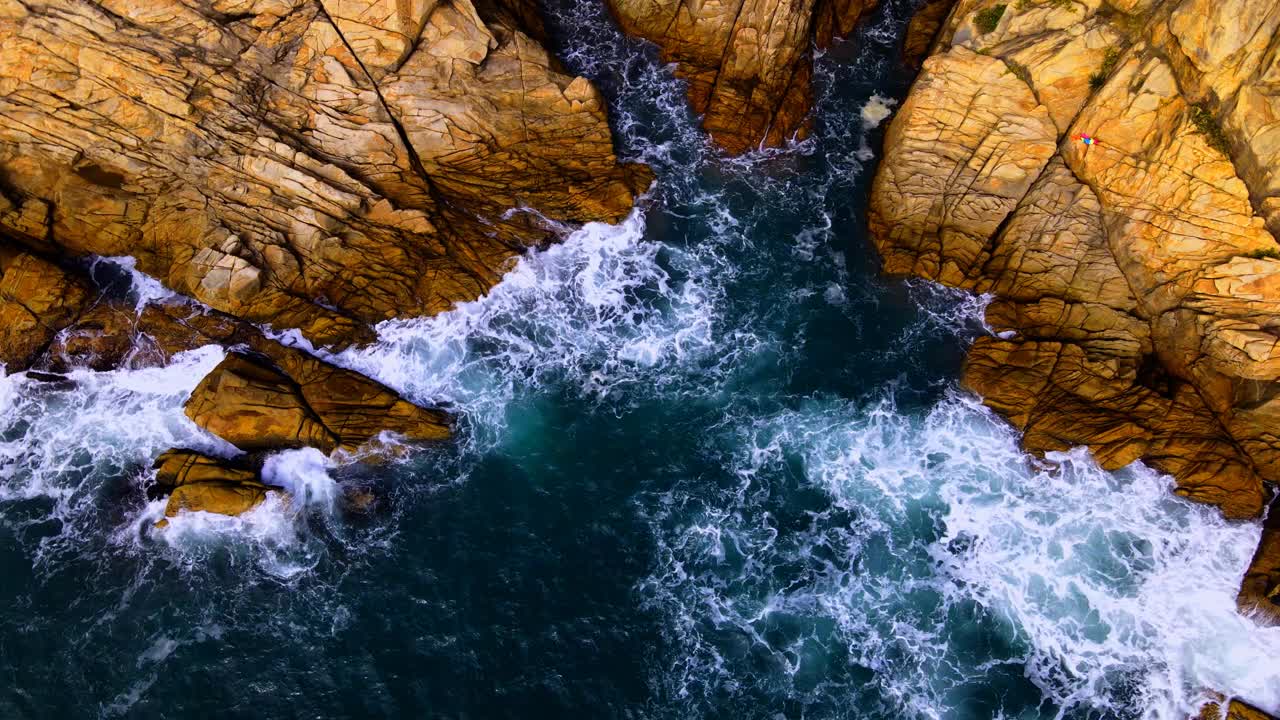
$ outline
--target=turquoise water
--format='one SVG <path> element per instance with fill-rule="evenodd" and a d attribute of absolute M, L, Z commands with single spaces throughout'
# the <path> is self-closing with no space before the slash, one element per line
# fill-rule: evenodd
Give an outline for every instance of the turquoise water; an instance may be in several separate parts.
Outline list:
<path fill-rule="evenodd" d="M 910 2 L 890 0 L 852 38 L 819 61 L 815 138 L 793 147 L 727 162 L 706 146 L 675 82 L 649 46 L 621 38 L 596 2 L 559 0 L 550 7 L 560 56 L 605 89 L 623 155 L 652 164 L 658 179 L 635 213 L 620 225 L 566 229 L 564 243 L 527 257 L 488 297 L 436 318 L 383 325 L 377 345 L 335 357 L 426 403 L 450 404 L 461 419 L 457 444 L 414 452 L 390 466 L 337 465 L 312 451 L 279 453 L 269 472 L 300 499 L 291 509 L 272 503 L 241 519 L 189 515 L 161 534 L 148 529 L 162 509 L 143 492 L 153 454 L 177 444 L 230 453 L 182 417 L 181 402 L 223 351 L 206 347 L 163 369 L 73 374 L 73 383 L 50 385 L 20 374 L 0 378 L 0 663 L 0 717 L 883 718 L 1181 718 L 1208 686 L 1280 707 L 1280 673 L 1272 659 L 1280 631 L 1255 631 L 1232 611 L 1234 593 L 1259 531 L 1170 496 L 1170 481 L 1140 466 L 1104 474 L 1080 451 L 1036 461 L 1020 453 L 1014 432 L 955 386 L 966 345 L 982 332 L 982 298 L 879 276 L 863 215 L 885 108 L 904 95 L 911 77 L 895 58 Z M 380 499 L 370 515 L 347 514 L 336 501 L 341 485 L 369 487 Z"/>

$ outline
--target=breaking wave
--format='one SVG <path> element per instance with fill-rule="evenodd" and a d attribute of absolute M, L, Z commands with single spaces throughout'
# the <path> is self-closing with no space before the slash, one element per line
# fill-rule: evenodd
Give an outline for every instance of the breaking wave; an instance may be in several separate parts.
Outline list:
<path fill-rule="evenodd" d="M 98 651 L 107 679 L 84 690 L 103 717 L 172 710 L 184 688 L 164 685 L 189 664 L 242 681 L 251 706 L 301 714 L 330 711 L 333 697 L 374 697 L 351 714 L 387 714 L 428 704 L 477 713 L 457 697 L 511 698 L 508 714 L 532 697 L 562 711 L 653 717 L 1100 718 L 1182 719 L 1214 688 L 1280 710 L 1280 672 L 1270 660 L 1280 629 L 1259 630 L 1234 612 L 1234 595 L 1259 531 L 1172 496 L 1169 479 L 1140 466 L 1104 473 L 1080 450 L 1036 460 L 1019 451 L 1014 431 L 953 384 L 966 343 L 983 332 L 986 299 L 924 283 L 881 280 L 861 227 L 872 149 L 907 80 L 893 59 L 910 1 L 888 0 L 855 39 L 820 58 L 814 134 L 790 147 L 726 161 L 708 145 L 685 105 L 682 86 L 648 46 L 617 34 L 598 2 L 552 2 L 552 24 L 568 66 L 604 86 L 624 156 L 653 164 L 659 178 L 634 212 L 618 225 L 587 224 L 547 250 L 531 252 L 485 297 L 433 318 L 384 322 L 374 345 L 329 356 L 422 402 L 449 406 L 463 420 L 458 447 L 417 452 L 383 466 L 347 467 L 308 449 L 268 457 L 263 475 L 290 492 L 237 519 L 193 513 L 175 518 L 164 533 L 149 532 L 164 507 L 144 495 L 153 456 L 173 446 L 232 456 L 235 449 L 195 428 L 180 409 L 189 391 L 224 355 L 217 347 L 184 353 L 167 368 L 73 373 L 53 383 L 24 372 L 0 377 L 0 529 L 33 569 L 21 592 L 35 605 L 85 583 L 101 600 L 30 622 L 35 634 L 83 629 L 83 637 L 27 669 L 0 650 L 6 668 L 58 677 L 67 656 Z M 585 494 L 612 481 L 600 456 L 638 478 L 590 523 L 625 549 L 605 564 L 626 594 L 554 623 L 542 590 L 567 603 L 558 581 L 579 571 L 544 533 L 578 518 L 530 518 L 519 513 L 547 492 L 527 464 Z M 642 658 L 646 701 L 634 706 L 592 702 L 586 691 L 630 682 L 630 665 L 606 676 L 611 641 Z M 512 656 L 563 661 L 535 681 L 521 674 L 500 689 L 456 689 L 431 678 L 509 673 Z M 351 486 L 374 487 L 392 509 L 357 518 L 340 511 Z M 499 547 L 464 546 L 477 523 L 507 521 L 517 534 Z M 458 521 L 435 509 L 453 500 L 491 504 Z M 383 667 L 369 636 L 393 645 L 407 667 Z M 621 632 L 599 617 L 654 619 Z M 164 290 L 134 280 L 140 303 Z M 358 685 L 341 685 L 347 664 L 360 668 Z M 493 587 L 516 590 L 489 605 Z"/>

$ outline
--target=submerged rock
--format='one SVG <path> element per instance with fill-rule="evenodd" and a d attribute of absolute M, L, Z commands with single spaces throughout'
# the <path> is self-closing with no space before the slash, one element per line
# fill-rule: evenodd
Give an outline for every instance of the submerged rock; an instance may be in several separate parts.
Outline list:
<path fill-rule="evenodd" d="M 625 32 L 657 43 L 664 61 L 677 63 L 677 74 L 688 82 L 688 96 L 693 109 L 703 116 L 703 125 L 715 141 L 733 155 L 761 146 L 776 146 L 807 134 L 808 116 L 812 101 L 813 44 L 823 47 L 851 31 L 863 14 L 876 5 L 877 0 L 731 0 L 727 2 L 685 3 L 678 0 L 608 0 L 608 4 Z"/>
<path fill-rule="evenodd" d="M 137 313 L 133 306 L 111 301 L 99 301 L 79 317 L 75 322 L 58 333 L 49 347 L 45 364 L 54 369 L 65 371 L 72 368 L 88 368 L 96 370 L 109 370 L 128 364 L 130 356 L 139 348 L 137 340 L 139 335 Z"/>
<path fill-rule="evenodd" d="M 885 157 L 874 183 L 870 212 L 871 233 L 890 274 L 919 276 L 993 295 L 986 321 L 1000 334 L 974 343 L 963 381 L 1023 431 L 1026 448 L 1040 452 L 1087 445 L 1106 469 L 1142 460 L 1176 477 L 1180 495 L 1219 506 L 1228 517 L 1257 517 L 1265 504 L 1264 484 L 1280 481 L 1280 247 L 1266 228 L 1280 190 L 1267 173 L 1280 162 L 1280 52 L 1273 41 L 1280 26 L 1280 4 L 1162 0 L 1126 4 L 1120 14 L 1097 2 L 999 4 L 982 0 L 957 0 L 916 83 L 887 132 Z"/>

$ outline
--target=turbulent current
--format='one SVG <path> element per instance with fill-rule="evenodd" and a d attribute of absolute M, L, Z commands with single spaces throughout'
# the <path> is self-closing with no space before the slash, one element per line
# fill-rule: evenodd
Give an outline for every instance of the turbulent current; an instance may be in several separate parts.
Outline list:
<path fill-rule="evenodd" d="M 188 392 L 223 356 L 216 346 L 188 353 L 167 368 L 78 373 L 56 384 L 15 373 L 0 382 L 0 717 L 926 718 L 1185 718 L 1211 687 L 1280 710 L 1280 629 L 1260 630 L 1234 613 L 1234 595 L 1260 530 L 1172 496 L 1170 479 L 1140 466 L 1104 473 L 1081 450 L 1037 460 L 1020 452 L 1015 432 L 955 385 L 966 344 L 981 333 L 983 300 L 926 284 L 880 279 L 862 216 L 883 122 L 911 79 L 897 58 L 910 0 L 888 0 L 852 38 L 819 58 L 814 137 L 790 147 L 729 162 L 710 149 L 685 104 L 682 87 L 650 46 L 621 37 L 596 0 L 553 2 L 552 30 L 567 65 L 604 88 L 623 157 L 652 164 L 658 179 L 632 215 L 619 225 L 565 228 L 563 243 L 527 255 L 488 296 L 435 318 L 384 323 L 376 345 L 330 357 L 427 404 L 446 404 L 461 418 L 458 443 L 409 453 L 387 466 L 342 465 L 310 450 L 272 456 L 265 475 L 293 492 L 293 504 L 270 502 L 242 518 L 183 515 L 162 533 L 150 529 L 163 507 L 145 500 L 150 458 L 175 445 L 226 455 L 234 449 L 194 427 L 180 410 Z M 378 498 L 372 515 L 348 515 L 337 501 L 342 485 L 364 488 Z"/>

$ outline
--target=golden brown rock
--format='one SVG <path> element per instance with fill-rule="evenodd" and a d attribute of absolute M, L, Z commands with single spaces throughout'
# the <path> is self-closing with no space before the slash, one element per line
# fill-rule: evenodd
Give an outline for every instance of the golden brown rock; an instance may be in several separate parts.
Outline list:
<path fill-rule="evenodd" d="M 1176 477 L 1179 494 L 1218 505 L 1231 517 L 1257 517 L 1264 504 L 1263 482 L 1280 482 L 1280 323 L 1280 262 L 1265 257 L 1278 249 L 1264 225 L 1271 190 L 1261 172 L 1233 166 L 1232 156 L 1273 157 L 1266 137 L 1215 126 L 1213 110 L 1196 104 L 1210 95 L 1223 113 L 1252 89 L 1270 98 L 1276 82 L 1263 68 L 1274 67 L 1275 31 L 1280 25 L 1280 5 L 1173 0 L 1131 3 L 1121 10 L 1140 14 L 1125 20 L 1097 1 L 1007 3 L 1001 15 L 988 0 L 958 0 L 934 52 L 887 134 L 885 160 L 873 186 L 871 229 L 889 273 L 917 275 L 995 295 L 986 318 L 1001 337 L 980 339 L 971 350 L 963 381 L 1023 431 L 1027 449 L 1043 451 L 1088 445 L 1104 467 L 1117 468 L 1141 458 Z"/>
<path fill-rule="evenodd" d="M 918 67 L 929 53 L 931 47 L 937 39 L 956 0 L 926 0 L 923 6 L 918 9 L 909 22 L 903 48 L 903 56 L 908 65 Z"/>
<path fill-rule="evenodd" d="M 22 251 L 0 239 L 0 363 L 10 372 L 24 370 L 43 352 L 61 330 L 75 321 L 92 295 L 90 288 L 82 279 L 31 253 Z"/>
<path fill-rule="evenodd" d="M 178 298 L 149 303 L 139 312 L 134 306 L 99 297 L 87 311 L 81 311 L 92 291 L 87 279 L 72 271 L 64 271 L 28 253 L 10 252 L 0 256 L 5 273 L 0 298 L 21 297 L 26 303 L 7 303 L 8 307 L 28 313 L 21 318 L 36 318 L 26 308 L 38 308 L 41 316 L 69 326 L 61 330 L 18 322 L 8 326 L 17 331 L 6 347 L 22 353 L 18 360 L 25 365 L 39 359 L 39 368 L 58 370 L 84 366 L 100 370 L 165 363 L 176 353 L 212 344 L 247 350 L 230 354 L 193 392 L 186 411 L 198 424 L 247 451 L 310 446 L 329 452 L 335 449 L 354 450 L 386 431 L 412 441 L 440 440 L 449 437 L 449 420 L 444 413 L 421 409 L 376 382 L 269 339 L 254 326 Z M 179 456 L 162 456 L 160 483 L 180 486 L 165 479 L 190 472 L 229 468 L 228 464 L 210 459 L 198 466 L 173 465 Z M 36 345 L 52 341 L 47 350 Z"/>
<path fill-rule="evenodd" d="M 191 450 L 175 449 L 162 453 L 154 462 L 156 490 L 170 493 L 165 510 L 165 518 L 156 523 L 157 528 L 168 527 L 168 520 L 183 512 L 206 512 L 231 516 L 241 515 L 262 504 L 267 498 L 269 492 L 283 492 L 281 488 L 262 484 L 257 472 L 241 461 L 215 458 Z"/>
<path fill-rule="evenodd" d="M 1280 624 L 1280 503 L 1273 504 L 1264 525 L 1258 548 L 1246 572 L 1237 601 L 1242 612 L 1250 615 L 1259 622 L 1275 625 Z"/>
<path fill-rule="evenodd" d="M 243 467 L 228 461 L 211 457 L 192 450 L 174 449 L 165 452 L 156 458 L 152 467 L 156 470 L 156 483 L 160 488 L 171 489 L 190 484 L 212 482 L 238 484 L 259 482 L 258 474 L 247 467 Z"/>
<path fill-rule="evenodd" d="M 130 356 L 135 352 L 137 333 L 137 315 L 133 306 L 99 299 L 71 325 L 58 333 L 47 351 L 47 364 L 51 370 L 63 371 L 78 367 L 99 370 L 108 370 L 129 364 Z"/>
<path fill-rule="evenodd" d="M 1276 720 L 1275 717 L 1257 708 L 1238 700 L 1233 700 L 1229 703 L 1226 715 L 1223 715 L 1220 702 L 1207 704 L 1198 716 L 1199 720 Z"/>
<path fill-rule="evenodd" d="M 158 529 L 169 525 L 167 518 L 172 518 L 183 512 L 206 512 L 231 516 L 241 515 L 259 506 L 267 499 L 268 487 L 254 484 L 212 481 L 178 486 L 169 497 L 165 510 L 165 518 L 155 524 Z"/>
<path fill-rule="evenodd" d="M 265 341 L 254 346 L 270 355 L 231 353 L 196 387 L 186 405 L 186 414 L 200 426 L 246 451 L 304 447 L 316 447 L 327 453 L 336 449 L 353 450 L 376 438 L 384 430 L 412 441 L 446 440 L 450 434 L 448 419 L 443 413 L 423 409 L 406 401 L 386 387 L 353 372 L 325 363 L 294 349 Z"/>
<path fill-rule="evenodd" d="M 689 83 L 688 95 L 693 109 L 703 116 L 703 126 L 718 144 L 733 155 L 761 146 L 776 146 L 807 133 L 807 116 L 811 104 L 812 44 L 822 46 L 851 31 L 861 16 L 875 5 L 877 0 L 719 0 L 689 4 L 675 0 L 609 0 L 610 8 L 625 32 L 656 42 L 665 61 L 677 63 L 677 74 Z"/>
<path fill-rule="evenodd" d="M 487 18 L 469 1 L 309 0 L 104 0 L 0 0 L 0 230 L 26 243 L 59 254 L 133 255 L 142 271 L 220 311 L 279 327 L 296 327 L 321 344 L 367 339 L 369 324 L 392 317 L 437 312 L 485 293 L 522 249 L 550 237 L 531 214 L 503 215 L 512 208 L 528 208 L 556 221 L 616 220 L 629 210 L 636 189 L 647 182 L 646 170 L 617 163 L 600 94 L 584 79 L 563 75 L 539 44 L 516 27 L 523 3 L 483 3 Z"/>

